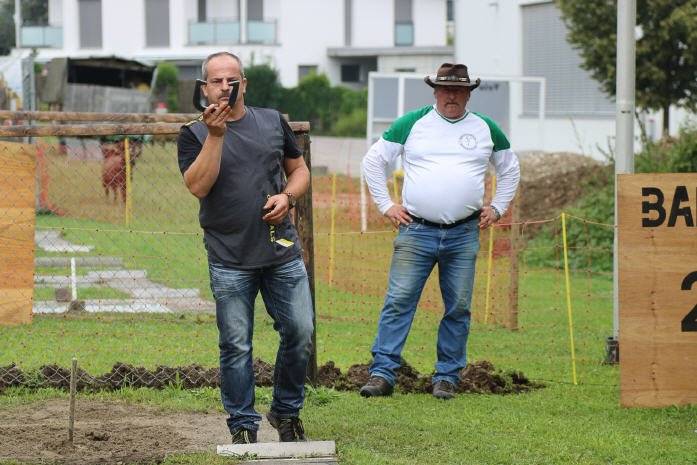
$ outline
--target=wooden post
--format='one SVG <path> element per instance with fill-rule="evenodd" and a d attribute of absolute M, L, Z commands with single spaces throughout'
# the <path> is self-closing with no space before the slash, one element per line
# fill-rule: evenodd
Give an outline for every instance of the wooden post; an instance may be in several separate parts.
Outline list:
<path fill-rule="evenodd" d="M 74 437 L 74 430 L 75 408 L 76 385 L 77 371 L 77 359 L 73 356 L 72 361 L 70 380 L 70 393 L 69 416 L 69 422 L 68 433 L 69 441 L 72 445 Z"/>
<path fill-rule="evenodd" d="M 302 245 L 304 254 L 304 260 L 308 275 L 313 309 L 313 325 L 314 329 L 312 337 L 312 350 L 308 366 L 307 377 L 312 385 L 316 384 L 318 375 L 316 334 L 317 328 L 315 297 L 315 278 L 314 255 L 313 217 L 312 202 L 312 185 L 311 183 L 305 195 L 298 199 L 295 210 L 295 222 Z M 306 131 L 302 133 L 296 133 L 296 137 L 303 152 L 303 156 L 308 168 L 311 173 L 311 163 L 310 136 Z"/>

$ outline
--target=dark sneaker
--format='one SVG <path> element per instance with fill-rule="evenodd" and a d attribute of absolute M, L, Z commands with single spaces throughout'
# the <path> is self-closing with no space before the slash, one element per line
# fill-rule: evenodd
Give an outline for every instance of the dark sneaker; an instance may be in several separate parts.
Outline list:
<path fill-rule="evenodd" d="M 447 400 L 452 399 L 455 395 L 455 385 L 447 381 L 441 380 L 434 383 L 433 388 L 432 395 L 439 399 Z"/>
<path fill-rule="evenodd" d="M 367 383 L 360 389 L 360 395 L 364 397 L 385 396 L 390 396 L 393 392 L 393 386 L 389 384 L 389 382 L 383 378 L 378 376 L 371 376 Z"/>
<path fill-rule="evenodd" d="M 243 428 L 238 428 L 232 431 L 232 444 L 248 444 L 257 442 L 257 432 L 255 431 Z"/>
<path fill-rule="evenodd" d="M 280 442 L 292 442 L 305 441 L 306 439 L 302 421 L 298 417 L 282 418 L 273 412 L 268 412 L 266 416 L 269 422 L 278 432 Z"/>

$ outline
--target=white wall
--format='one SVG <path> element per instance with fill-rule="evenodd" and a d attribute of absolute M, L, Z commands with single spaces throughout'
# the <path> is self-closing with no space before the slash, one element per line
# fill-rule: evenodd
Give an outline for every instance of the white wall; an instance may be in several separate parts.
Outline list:
<path fill-rule="evenodd" d="M 394 2 L 390 0 L 353 0 L 352 37 L 352 46 L 357 47 L 389 47 L 394 45 Z M 343 34 L 343 28 L 339 23 L 339 29 Z M 343 23 L 343 12 L 341 17 Z M 343 35 L 341 44 L 343 46 Z M 341 5 L 343 11 L 343 2 Z"/>
<path fill-rule="evenodd" d="M 62 25 L 63 15 L 62 4 L 62 0 L 48 0 L 48 19 L 49 25 L 54 26 L 58 26 Z"/>
<path fill-rule="evenodd" d="M 121 0 L 117 2 L 102 0 L 102 52 L 108 55 L 116 55 L 124 57 L 133 57 L 145 48 L 145 9 L 144 2 L 137 0 Z M 171 39 L 171 24 L 170 20 L 170 41 Z"/>
<path fill-rule="evenodd" d="M 413 9 L 412 16 L 414 24 L 414 46 L 443 46 L 447 44 L 446 23 L 446 0 L 413 0 Z"/>
<path fill-rule="evenodd" d="M 344 35 L 343 20 L 343 0 L 326 0 L 319 2 L 315 0 L 294 0 L 290 2 L 281 0 L 278 31 L 281 48 L 275 51 L 275 63 L 279 71 L 282 84 L 288 88 L 297 85 L 298 65 L 317 65 L 320 73 L 329 71 L 329 60 L 327 56 L 327 48 L 343 46 Z"/>

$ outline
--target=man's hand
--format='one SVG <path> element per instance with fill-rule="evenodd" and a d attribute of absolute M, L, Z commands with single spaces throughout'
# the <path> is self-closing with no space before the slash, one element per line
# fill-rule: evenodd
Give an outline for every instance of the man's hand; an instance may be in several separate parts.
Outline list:
<path fill-rule="evenodd" d="M 266 203 L 263 208 L 266 212 L 261 219 L 269 224 L 276 225 L 281 223 L 289 211 L 289 200 L 287 194 L 281 193 L 268 198 Z"/>
<path fill-rule="evenodd" d="M 500 218 L 498 214 L 495 209 L 490 206 L 486 206 L 482 208 L 479 220 L 479 226 L 482 230 L 487 228 L 497 222 Z"/>
<path fill-rule="evenodd" d="M 407 225 L 413 222 L 412 218 L 409 215 L 406 209 L 401 205 L 395 204 L 387 210 L 384 214 L 392 223 L 396 228 L 401 224 Z"/>
<path fill-rule="evenodd" d="M 226 121 L 232 110 L 230 106 L 226 104 L 220 106 L 211 104 L 207 107 L 203 113 L 203 121 L 207 126 L 209 134 L 215 137 L 220 137 L 224 136 L 226 128 Z"/>

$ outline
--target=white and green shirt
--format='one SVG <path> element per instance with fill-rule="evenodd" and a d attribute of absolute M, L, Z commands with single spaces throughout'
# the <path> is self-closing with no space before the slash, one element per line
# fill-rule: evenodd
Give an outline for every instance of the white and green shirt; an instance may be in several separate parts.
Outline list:
<path fill-rule="evenodd" d="M 433 104 L 408 113 L 396 120 L 377 142 L 369 150 L 363 160 L 362 167 L 365 178 L 375 203 L 383 214 L 394 205 L 387 188 L 387 167 L 403 156 L 404 181 L 402 195 L 403 205 L 410 214 L 438 223 L 451 223 L 464 218 L 483 207 L 485 174 L 490 163 L 494 166 L 497 177 L 497 189 L 491 205 L 501 214 L 505 212 L 516 191 L 520 176 L 520 170 L 518 160 L 506 137 L 494 121 L 482 114 L 468 112 L 458 120 L 450 120 L 441 115 Z"/>

